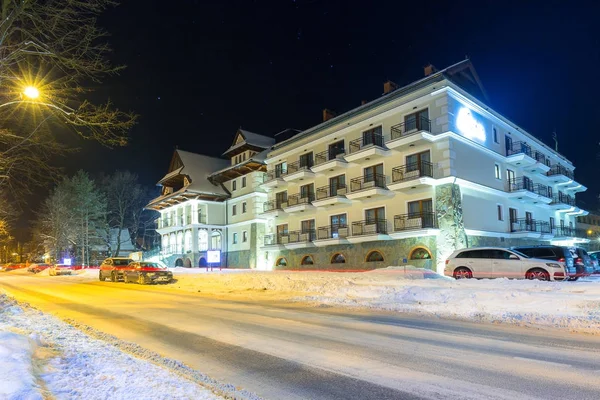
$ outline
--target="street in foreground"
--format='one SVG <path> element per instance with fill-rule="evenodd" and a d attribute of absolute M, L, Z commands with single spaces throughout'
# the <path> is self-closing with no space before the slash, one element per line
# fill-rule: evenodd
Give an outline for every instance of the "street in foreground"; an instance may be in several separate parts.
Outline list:
<path fill-rule="evenodd" d="M 491 399 L 526 398 L 595 399 L 600 397 L 600 341 L 598 337 L 551 330 L 526 329 L 507 325 L 480 324 L 381 311 L 352 309 L 287 301 L 270 290 L 243 290 L 232 284 L 228 293 L 222 290 L 206 296 L 211 287 L 204 286 L 193 293 L 190 286 L 177 287 L 186 281 L 185 277 L 175 284 L 166 286 L 142 286 L 98 281 L 90 274 L 79 277 L 56 277 L 30 276 L 6 273 L 0 276 L 0 287 L 9 294 L 42 310 L 93 328 L 90 332 L 99 339 L 107 339 L 100 332 L 105 332 L 167 357 L 178 360 L 218 381 L 227 382 L 266 398 L 304 399 L 308 398 L 331 399 L 399 399 L 406 398 Z M 246 273 L 228 275 L 227 282 L 250 279 Z M 99 386 L 108 390 L 119 390 L 121 383 L 114 381 Z M 83 398 L 73 388 L 70 393 L 58 398 Z M 206 279 L 213 282 L 218 274 L 207 274 Z M 123 392 L 116 392 L 116 398 L 128 398 Z M 133 382 L 144 377 L 133 374 Z M 599 283 L 582 283 L 581 288 Z M 172 398 L 186 398 L 173 392 Z M 89 339 L 94 346 L 102 342 Z M 37 332 L 41 337 L 48 332 Z M 91 367 L 90 374 L 98 373 Z"/>

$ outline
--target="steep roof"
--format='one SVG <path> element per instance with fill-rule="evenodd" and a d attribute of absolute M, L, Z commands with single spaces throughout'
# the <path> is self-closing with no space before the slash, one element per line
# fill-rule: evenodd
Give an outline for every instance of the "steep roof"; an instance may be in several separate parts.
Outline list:
<path fill-rule="evenodd" d="M 229 161 L 221 159 L 185 151 L 177 149 L 176 151 L 183 165 L 179 173 L 190 177 L 191 183 L 185 189 L 196 192 L 208 194 L 212 194 L 228 196 L 229 194 L 219 185 L 212 184 L 208 179 L 214 170 L 224 168 L 229 165 Z"/>
<path fill-rule="evenodd" d="M 226 155 L 236 151 L 237 150 L 245 147 L 248 148 L 253 148 L 258 151 L 259 150 L 263 150 L 272 146 L 275 142 L 274 138 L 258 134 L 244 130 L 240 128 L 236 133 L 232 145 L 222 155 Z"/>

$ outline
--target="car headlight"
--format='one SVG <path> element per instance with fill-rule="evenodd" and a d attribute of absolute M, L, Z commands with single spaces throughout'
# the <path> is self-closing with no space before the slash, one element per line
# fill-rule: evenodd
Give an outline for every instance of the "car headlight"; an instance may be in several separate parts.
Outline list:
<path fill-rule="evenodd" d="M 547 266 L 551 268 L 558 268 L 562 269 L 563 268 L 560 264 L 554 263 L 546 263 Z"/>
<path fill-rule="evenodd" d="M 150 277 L 154 276 L 156 274 L 154 273 L 147 273 L 146 275 Z"/>

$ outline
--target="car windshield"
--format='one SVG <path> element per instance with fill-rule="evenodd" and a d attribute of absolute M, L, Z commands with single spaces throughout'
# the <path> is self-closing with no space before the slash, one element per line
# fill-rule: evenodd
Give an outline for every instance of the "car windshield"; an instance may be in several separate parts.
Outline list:
<path fill-rule="evenodd" d="M 513 249 L 514 250 L 510 250 L 514 253 L 521 257 L 526 258 L 531 258 L 525 254 Z"/>
<path fill-rule="evenodd" d="M 129 265 L 132 261 L 133 260 L 127 259 L 113 259 L 113 264 L 116 266 L 124 266 Z"/>
<path fill-rule="evenodd" d="M 139 264 L 142 266 L 140 267 L 149 268 L 160 268 L 160 267 L 157 263 L 151 262 L 146 262 Z"/>

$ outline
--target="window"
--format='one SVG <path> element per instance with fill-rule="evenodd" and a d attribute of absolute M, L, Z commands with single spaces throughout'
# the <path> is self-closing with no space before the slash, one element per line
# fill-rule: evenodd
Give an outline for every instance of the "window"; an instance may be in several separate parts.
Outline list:
<path fill-rule="evenodd" d="M 555 227 L 555 221 L 554 217 L 550 217 L 549 220 L 550 225 L 550 229 L 553 230 Z"/>
<path fill-rule="evenodd" d="M 382 126 L 379 126 L 362 132 L 362 146 L 375 145 L 379 146 L 383 146 Z"/>
<path fill-rule="evenodd" d="M 524 213 L 526 214 L 525 219 L 528 223 L 532 223 L 533 221 L 532 214 L 533 213 L 529 212 Z"/>
<path fill-rule="evenodd" d="M 236 180 L 233 180 L 232 183 L 232 191 L 235 191 L 237 188 L 237 184 Z"/>
<path fill-rule="evenodd" d="M 431 224 L 433 224 L 433 208 L 432 199 L 425 199 L 423 200 L 413 201 L 408 203 L 408 209 L 409 219 L 411 216 L 416 217 L 427 218 L 431 218 Z M 423 225 L 423 227 L 432 227 L 432 225 Z"/>
<path fill-rule="evenodd" d="M 234 217 L 237 213 L 237 205 L 233 205 L 232 208 L 232 214 Z"/>
<path fill-rule="evenodd" d="M 281 258 L 278 258 L 275 264 L 276 267 L 286 267 L 287 265 L 287 260 L 283 257 L 279 257 Z"/>
<path fill-rule="evenodd" d="M 242 234 L 242 242 L 245 243 L 246 243 L 248 238 L 247 233 L 247 231 L 243 231 Z"/>
<path fill-rule="evenodd" d="M 338 215 L 334 215 L 330 217 L 331 227 L 331 238 L 347 237 L 347 218 L 346 214 L 340 214 Z M 339 232 L 341 228 L 342 232 Z"/>
<path fill-rule="evenodd" d="M 498 145 L 499 141 L 498 136 L 497 129 L 496 127 L 493 127 L 493 137 L 494 143 L 497 143 Z"/>
<path fill-rule="evenodd" d="M 299 164 L 300 169 L 309 168 L 313 166 L 314 165 L 313 160 L 313 154 L 314 153 L 311 152 L 304 154 L 299 157 Z"/>
<path fill-rule="evenodd" d="M 560 227 L 563 228 L 565 227 L 565 223 L 564 219 L 561 219 L 560 222 Z"/>
<path fill-rule="evenodd" d="M 345 263 L 345 257 L 340 253 L 335 253 L 331 258 L 331 264 L 334 264 Z"/>
<path fill-rule="evenodd" d="M 414 130 L 430 130 L 429 124 L 428 113 L 428 109 L 424 109 L 408 115 L 404 117 L 405 128 L 406 132 Z"/>
<path fill-rule="evenodd" d="M 428 259 L 432 259 L 431 254 L 426 248 L 420 247 L 415 249 L 411 252 L 409 259 L 413 260 Z"/>
<path fill-rule="evenodd" d="M 237 244 L 238 240 L 238 233 L 233 233 L 233 238 L 232 240 L 233 244 Z"/>
<path fill-rule="evenodd" d="M 495 164 L 495 178 L 499 180 L 501 179 L 501 172 L 499 164 Z"/>
<path fill-rule="evenodd" d="M 248 203 L 244 202 L 242 204 L 242 213 L 246 213 L 247 211 L 247 204 Z"/>
<path fill-rule="evenodd" d="M 330 144 L 328 147 L 328 160 L 331 160 L 335 158 L 339 155 L 345 153 L 344 145 L 344 141 L 343 140 Z"/>
<path fill-rule="evenodd" d="M 376 208 L 365 210 L 365 219 L 367 224 L 372 224 L 376 222 L 377 221 L 385 220 L 385 208 L 383 207 L 378 207 L 380 208 Z"/>
<path fill-rule="evenodd" d="M 301 261 L 301 265 L 314 265 L 314 262 L 312 256 L 308 255 L 307 255 L 303 257 Z"/>
<path fill-rule="evenodd" d="M 214 250 L 220 250 L 221 248 L 222 240 L 221 233 L 218 231 L 213 231 L 211 237 L 211 248 Z"/>
<path fill-rule="evenodd" d="M 279 209 L 282 207 L 282 203 L 287 202 L 287 191 L 284 191 L 276 193 L 276 208 Z"/>
<path fill-rule="evenodd" d="M 518 217 L 517 210 L 513 208 L 509 208 L 509 212 L 510 222 L 513 223 L 517 221 Z"/>
<path fill-rule="evenodd" d="M 417 171 L 425 172 L 425 171 L 429 172 L 432 168 L 427 168 L 430 164 L 431 159 L 430 150 L 419 153 L 406 156 L 406 172 Z"/>
<path fill-rule="evenodd" d="M 385 187 L 385 184 L 383 172 L 383 164 L 379 164 L 373 166 L 367 167 L 363 169 L 363 175 L 365 186 L 369 182 L 375 182 L 375 185 L 381 187 Z"/>
<path fill-rule="evenodd" d="M 509 184 L 514 183 L 515 183 L 516 179 L 515 176 L 515 172 L 512 170 L 508 169 L 506 170 L 507 174 L 507 179 L 509 183 Z"/>
<path fill-rule="evenodd" d="M 511 154 L 512 152 L 512 139 L 510 136 L 506 135 L 505 136 L 505 144 L 506 154 L 507 156 Z"/>
<path fill-rule="evenodd" d="M 301 233 L 303 234 L 307 234 L 310 241 L 315 240 L 315 221 L 316 220 L 313 219 L 309 220 L 301 221 Z"/>
<path fill-rule="evenodd" d="M 338 194 L 338 190 L 340 189 L 344 189 L 346 188 L 345 181 L 345 175 L 338 175 L 340 176 L 333 177 L 329 179 L 329 184 L 330 196 L 337 196 Z"/>
<path fill-rule="evenodd" d="M 245 161 L 246 159 L 246 153 L 243 153 L 242 156 L 242 161 Z"/>
<path fill-rule="evenodd" d="M 369 252 L 366 258 L 366 262 L 382 262 L 384 261 L 384 257 L 383 256 L 379 251 L 372 251 L 370 252 Z"/>
<path fill-rule="evenodd" d="M 504 220 L 503 213 L 503 206 L 499 204 L 497 206 L 497 211 L 498 221 L 502 221 Z"/>
<path fill-rule="evenodd" d="M 302 201 L 305 202 L 307 201 L 310 202 L 314 200 L 314 184 L 310 184 L 301 186 L 300 189 L 300 198 L 303 199 L 307 199 Z"/>
<path fill-rule="evenodd" d="M 191 230 L 186 230 L 185 234 L 184 235 L 184 251 L 187 252 L 191 252 L 192 250 L 192 234 Z"/>
<path fill-rule="evenodd" d="M 547 189 L 547 193 L 549 198 L 552 198 L 553 196 L 553 192 L 552 187 L 548 186 Z"/>
<path fill-rule="evenodd" d="M 282 162 L 284 163 L 280 163 L 275 166 L 275 177 L 278 178 L 287 173 L 287 166 L 286 162 Z"/>
<path fill-rule="evenodd" d="M 206 230 L 199 230 L 198 233 L 198 250 L 200 251 L 204 251 L 208 250 L 208 234 Z"/>

